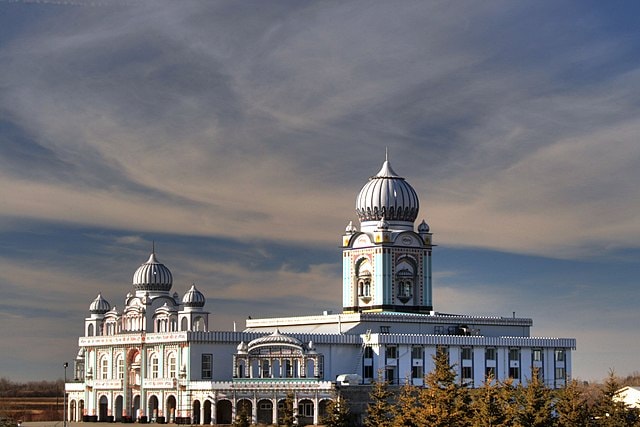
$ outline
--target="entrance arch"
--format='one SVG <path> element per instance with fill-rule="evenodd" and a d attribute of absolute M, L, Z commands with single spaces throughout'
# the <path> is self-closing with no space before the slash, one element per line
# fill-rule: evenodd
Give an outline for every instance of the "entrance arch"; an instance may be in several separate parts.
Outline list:
<path fill-rule="evenodd" d="M 308 399 L 303 399 L 298 402 L 298 409 L 299 425 L 308 425 L 313 424 L 314 416 L 314 404 L 312 400 Z"/>
<path fill-rule="evenodd" d="M 165 409 L 166 422 L 174 422 L 175 420 L 176 398 L 172 395 L 167 397 L 165 406 L 166 410 Z"/>
<path fill-rule="evenodd" d="M 157 396 L 153 395 L 149 397 L 148 404 L 148 412 L 147 412 L 149 421 L 154 422 L 156 421 L 158 414 L 159 405 Z"/>
<path fill-rule="evenodd" d="M 328 416 L 329 415 L 327 410 L 328 406 L 331 401 L 330 399 L 322 399 L 318 404 L 318 418 L 321 420 Z"/>
<path fill-rule="evenodd" d="M 216 422 L 219 424 L 230 424 L 233 422 L 232 417 L 232 405 L 231 401 L 227 400 L 219 400 L 216 405 Z"/>
<path fill-rule="evenodd" d="M 140 416 L 140 395 L 136 395 L 133 399 L 132 413 L 137 421 Z"/>
<path fill-rule="evenodd" d="M 108 398 L 104 395 L 100 397 L 99 402 L 99 421 L 102 422 L 107 422 L 108 410 Z"/>
<path fill-rule="evenodd" d="M 269 425 L 273 424 L 273 404 L 271 400 L 267 399 L 263 399 L 258 401 L 257 420 L 258 424 L 264 424 Z"/>
<path fill-rule="evenodd" d="M 118 395 L 115 400 L 115 410 L 114 419 L 119 422 L 122 420 L 123 410 L 123 397 L 122 395 Z"/>
<path fill-rule="evenodd" d="M 246 413 L 248 416 L 249 420 L 252 420 L 252 403 L 250 400 L 246 399 L 242 399 L 236 402 L 236 418 L 239 414 Z"/>
<path fill-rule="evenodd" d="M 192 414 L 193 412 L 192 419 L 192 423 L 195 424 L 200 424 L 200 409 L 201 405 L 199 400 L 194 400 L 192 409 L 193 407 Z"/>
<path fill-rule="evenodd" d="M 76 402 L 75 400 L 72 400 L 70 406 L 70 421 L 74 422 L 77 421 Z"/>
<path fill-rule="evenodd" d="M 204 405 L 204 412 L 203 423 L 206 424 L 211 424 L 212 420 L 212 402 L 209 400 L 205 400 Z"/>

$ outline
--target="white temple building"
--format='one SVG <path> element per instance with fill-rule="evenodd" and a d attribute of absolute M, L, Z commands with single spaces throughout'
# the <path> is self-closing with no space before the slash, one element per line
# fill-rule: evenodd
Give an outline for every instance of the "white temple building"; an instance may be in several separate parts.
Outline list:
<path fill-rule="evenodd" d="M 443 314 L 434 310 L 432 298 L 432 234 L 424 219 L 416 226 L 420 201 L 413 187 L 393 170 L 387 159 L 378 173 L 367 181 L 355 200 L 359 227 L 350 222 L 341 238 L 343 267 L 343 311 L 339 314 L 328 313 L 286 318 L 247 319 L 244 331 L 210 331 L 205 296 L 193 285 L 181 296 L 173 290 L 172 272 L 154 254 L 133 273 L 133 290 L 126 295 L 122 308 L 111 306 L 100 293 L 90 305 L 75 362 L 75 380 L 66 384 L 68 396 L 67 414 L 70 421 L 150 421 L 189 424 L 230 424 L 241 409 L 251 415 L 253 423 L 274 424 L 280 417 L 287 394 L 292 395 L 300 424 L 318 424 L 327 403 L 335 397 L 336 387 L 348 383 L 350 387 L 371 383 L 381 373 L 393 384 L 423 384 L 424 375 L 432 369 L 435 350 L 445 348 L 456 367 L 460 384 L 478 388 L 488 376 L 526 382 L 535 368 L 549 388 L 563 387 L 571 376 L 571 355 L 577 344 L 574 338 L 531 337 L 532 319 L 526 318 Z"/>

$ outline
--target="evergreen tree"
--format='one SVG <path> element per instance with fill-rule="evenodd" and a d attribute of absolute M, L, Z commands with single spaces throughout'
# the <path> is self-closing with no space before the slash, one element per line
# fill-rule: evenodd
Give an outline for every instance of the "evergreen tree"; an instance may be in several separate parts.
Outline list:
<path fill-rule="evenodd" d="M 328 403 L 326 410 L 327 410 L 326 415 L 322 418 L 321 423 L 327 427 L 349 427 L 353 425 L 353 418 L 350 412 L 348 400 L 338 396 L 335 399 Z"/>
<path fill-rule="evenodd" d="M 425 378 L 426 389 L 421 390 L 420 401 L 422 409 L 421 416 L 418 420 L 421 424 L 433 427 L 463 427 L 470 424 L 471 415 L 468 389 L 456 383 L 456 375 L 455 366 L 449 364 L 447 352 L 439 349 L 434 357 L 435 367 Z"/>
<path fill-rule="evenodd" d="M 248 427 L 251 425 L 251 421 L 249 413 L 245 405 L 240 405 L 240 407 L 238 413 L 236 414 L 236 418 L 233 424 L 233 426 L 238 427 Z"/>
<path fill-rule="evenodd" d="M 364 421 L 364 425 L 367 427 L 392 427 L 392 407 L 389 402 L 392 395 L 389 389 L 389 385 L 383 376 L 383 372 L 378 372 L 378 377 L 372 388 L 372 390 L 369 396 L 370 402 L 367 407 L 367 415 Z"/>
<path fill-rule="evenodd" d="M 609 370 L 609 374 L 595 407 L 595 412 L 594 417 L 598 426 L 607 427 L 622 427 L 631 426 L 635 423 L 631 418 L 631 413 L 624 403 L 615 399 L 617 391 L 621 388 L 613 370 Z"/>
<path fill-rule="evenodd" d="M 500 384 L 493 379 L 490 375 L 485 381 L 479 389 L 474 392 L 471 406 L 473 415 L 473 418 L 471 423 L 473 427 L 492 427 L 505 425 L 505 405 L 502 399 L 502 392 Z"/>
<path fill-rule="evenodd" d="M 516 426 L 519 413 L 519 404 L 517 398 L 517 389 L 514 385 L 514 381 L 512 378 L 508 378 L 500 384 L 498 391 L 498 402 L 503 414 L 503 426 Z"/>
<path fill-rule="evenodd" d="M 588 408 L 586 398 L 577 381 L 573 380 L 568 383 L 565 387 L 557 392 L 557 398 L 554 406 L 556 414 L 557 422 L 557 427 L 571 427 L 575 426 L 586 425 L 589 417 L 588 412 Z"/>
<path fill-rule="evenodd" d="M 295 425 L 295 420 L 296 420 L 295 416 L 294 403 L 294 395 L 291 393 L 287 393 L 284 403 L 283 409 L 279 415 L 280 418 L 278 422 L 283 425 L 287 427 L 291 427 Z"/>
<path fill-rule="evenodd" d="M 519 385 L 518 390 L 518 401 L 520 409 L 518 415 L 518 424 L 524 427 L 545 427 L 552 426 L 554 423 L 552 412 L 552 402 L 550 390 L 546 388 L 540 378 L 538 369 L 534 367 L 531 378 L 526 386 Z"/>
<path fill-rule="evenodd" d="M 418 388 L 412 385 L 408 378 L 407 381 L 402 387 L 395 404 L 393 407 L 393 427 L 418 427 L 422 426 L 421 422 L 422 414 L 421 415 L 422 409 L 420 405 Z"/>

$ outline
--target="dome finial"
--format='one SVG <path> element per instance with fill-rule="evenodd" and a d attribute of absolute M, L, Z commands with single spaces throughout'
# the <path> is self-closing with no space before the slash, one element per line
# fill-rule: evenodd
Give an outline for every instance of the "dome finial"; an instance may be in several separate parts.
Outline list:
<path fill-rule="evenodd" d="M 151 253 L 148 260 L 139 267 L 134 274 L 133 281 L 134 288 L 138 291 L 150 290 L 155 291 L 164 291 L 168 292 L 171 288 L 172 284 L 172 275 L 169 269 L 163 264 L 158 261 L 155 255 L 155 244 L 153 244 Z"/>
<path fill-rule="evenodd" d="M 388 146 L 386 146 L 385 149 L 385 162 L 389 161 L 388 160 Z"/>
<path fill-rule="evenodd" d="M 155 256 L 155 241 L 153 238 L 152 243 L 152 252 Z"/>
<path fill-rule="evenodd" d="M 419 201 L 416 192 L 406 180 L 394 171 L 388 159 L 388 147 L 385 151 L 386 159 L 378 173 L 374 176 L 370 177 L 367 183 L 361 190 L 356 199 L 356 211 L 361 222 L 378 221 L 383 218 L 387 221 L 394 222 L 394 228 L 399 220 L 404 222 L 403 226 L 410 227 L 416 218 L 419 210 Z"/>

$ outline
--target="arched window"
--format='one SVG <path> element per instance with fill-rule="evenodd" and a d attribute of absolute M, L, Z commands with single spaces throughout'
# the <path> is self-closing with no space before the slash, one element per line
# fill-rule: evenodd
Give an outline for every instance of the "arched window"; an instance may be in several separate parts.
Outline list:
<path fill-rule="evenodd" d="M 94 334 L 94 328 L 93 324 L 89 324 L 87 330 L 87 336 L 93 336 Z"/>
<path fill-rule="evenodd" d="M 187 331 L 188 329 L 188 319 L 185 317 L 184 317 L 181 322 L 181 330 L 183 331 Z"/>
<path fill-rule="evenodd" d="M 107 356 L 103 356 L 101 359 L 100 364 L 100 378 L 103 379 L 109 379 L 109 361 Z"/>
<path fill-rule="evenodd" d="M 270 373 L 270 365 L 268 360 L 263 360 L 262 364 L 261 377 L 264 378 L 268 378 L 271 376 Z"/>
<path fill-rule="evenodd" d="M 413 272 L 407 269 L 403 269 L 398 272 L 396 276 L 397 280 L 398 296 L 401 297 L 411 297 L 413 292 L 413 279 L 414 277 Z"/>
<path fill-rule="evenodd" d="M 416 282 L 415 272 L 416 270 L 414 260 L 406 256 L 402 257 L 402 261 L 397 264 L 395 268 L 396 270 L 395 279 L 396 293 L 399 300 L 403 303 L 408 302 L 413 296 L 415 291 L 414 286 Z"/>
<path fill-rule="evenodd" d="M 177 359 L 175 354 L 171 353 L 168 357 L 168 377 L 170 378 L 174 378 L 176 377 L 177 369 Z"/>
<path fill-rule="evenodd" d="M 124 356 L 121 355 L 117 357 L 116 362 L 117 378 L 119 379 L 123 379 L 124 377 Z"/>
<path fill-rule="evenodd" d="M 159 376 L 159 360 L 157 355 L 153 354 L 151 357 L 150 362 L 150 368 L 151 378 L 158 378 Z"/>
<path fill-rule="evenodd" d="M 194 322 L 192 326 L 192 330 L 197 331 L 204 331 L 205 329 L 205 325 L 203 317 L 199 316 L 194 319 Z"/>
<path fill-rule="evenodd" d="M 357 287 L 358 295 L 364 302 L 368 302 L 372 295 L 372 288 L 371 284 L 372 280 L 372 267 L 368 259 L 360 260 L 357 266 Z"/>

